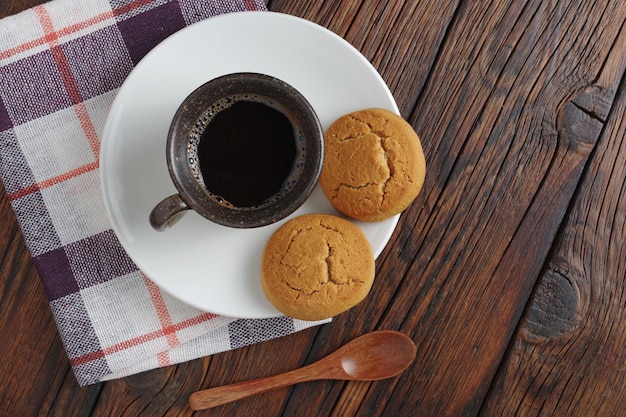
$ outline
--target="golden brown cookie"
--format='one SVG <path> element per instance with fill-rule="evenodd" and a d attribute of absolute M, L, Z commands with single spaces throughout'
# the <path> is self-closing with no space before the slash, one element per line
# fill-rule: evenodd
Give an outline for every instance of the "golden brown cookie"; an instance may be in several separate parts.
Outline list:
<path fill-rule="evenodd" d="M 340 117 L 325 131 L 325 158 L 320 180 L 320 184 L 324 193 L 334 207 L 343 214 L 359 220 L 368 221 L 381 221 L 400 213 L 407 208 L 420 192 L 425 178 L 426 164 L 419 137 L 410 124 L 400 116 L 388 110 L 373 108 L 357 111 Z"/>
<path fill-rule="evenodd" d="M 370 291 L 374 278 L 375 271 L 374 256 L 368 240 L 361 230 L 353 223 L 348 220 L 328 214 L 307 214 L 294 218 L 280 227 L 269 239 L 264 250 L 261 269 L 261 283 L 267 298 L 281 312 L 294 318 L 311 321 L 329 318 L 345 311 L 362 301 Z"/>

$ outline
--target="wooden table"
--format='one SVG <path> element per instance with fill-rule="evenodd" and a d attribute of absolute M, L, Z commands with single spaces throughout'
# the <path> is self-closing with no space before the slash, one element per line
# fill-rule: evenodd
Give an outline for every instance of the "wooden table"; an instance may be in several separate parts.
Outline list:
<path fill-rule="evenodd" d="M 370 59 L 392 90 L 403 115 L 422 137 L 428 168 L 426 182 L 420 197 L 404 214 L 387 248 L 377 261 L 377 284 L 366 301 L 328 324 L 284 338 L 94 386 L 78 388 L 63 349 L 43 291 L 4 192 L 0 204 L 0 416 L 191 416 L 186 397 L 195 390 L 277 373 L 312 362 L 356 336 L 374 329 L 396 329 L 411 335 L 418 347 L 417 359 L 407 372 L 395 379 L 375 383 L 314 382 L 265 394 L 198 414 L 212 416 L 626 416 L 626 27 L 626 3 L 619 0 L 577 1 L 365 1 L 269 1 L 268 9 L 289 13 L 317 22 L 344 37 Z M 16 13 L 42 0 L 4 0 L 0 5 L 0 17 Z"/>

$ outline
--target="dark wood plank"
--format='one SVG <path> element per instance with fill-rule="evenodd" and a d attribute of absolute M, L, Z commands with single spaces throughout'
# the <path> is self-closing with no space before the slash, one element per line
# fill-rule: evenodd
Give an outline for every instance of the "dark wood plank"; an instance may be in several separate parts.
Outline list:
<path fill-rule="evenodd" d="M 7 16 L 16 14 L 20 12 L 45 2 L 41 0 L 3 0 L 0 4 L 0 18 Z"/>
<path fill-rule="evenodd" d="M 268 2 L 268 9 L 277 12 L 291 14 L 315 22 L 344 37 L 350 26 L 356 14 L 362 6 L 363 1 L 348 1 L 334 0 L 324 1 L 316 0 L 304 2 L 295 2 L 288 0 L 274 0 Z"/>
<path fill-rule="evenodd" d="M 469 5 L 460 9 L 454 30 L 449 34 L 450 52 L 444 47 L 430 89 L 424 93 L 416 111 L 415 123 L 436 135 L 446 131 L 443 141 L 426 145 L 430 160 L 443 160 L 432 169 L 445 183 L 433 202 L 424 206 L 435 208 L 422 223 L 419 217 L 415 228 L 426 230 L 416 262 L 408 273 L 416 277 L 417 300 L 402 327 L 415 329 L 423 356 L 416 369 L 418 376 L 404 388 L 396 387 L 394 394 L 417 392 L 415 400 L 393 405 L 398 415 L 414 410 L 437 415 L 474 415 L 480 407 L 482 395 L 488 387 L 526 300 L 578 183 L 579 178 L 603 126 L 596 118 L 574 105 L 594 82 L 623 24 L 624 11 L 617 2 L 588 4 L 531 2 L 496 3 L 505 8 L 473 9 Z M 442 97 L 451 104 L 432 118 L 432 111 L 441 99 L 436 97 Z M 612 99 L 605 94 L 596 94 L 598 101 Z M 371 396 L 366 403 L 373 403 L 377 396 Z M 458 76 L 444 76 L 456 70 Z"/>
<path fill-rule="evenodd" d="M 617 42 L 596 83 L 588 90 L 592 93 L 604 92 L 593 100 L 583 97 L 576 102 L 581 110 L 606 121 L 606 126 L 580 188 L 580 194 L 574 203 L 556 246 L 543 271 L 519 330 L 485 405 L 484 415 L 520 415 L 617 416 L 626 414 L 626 405 L 623 400 L 626 393 L 625 377 L 626 365 L 626 324 L 623 319 L 626 313 L 624 298 L 626 291 L 626 197 L 626 79 L 623 74 L 626 64 L 622 43 Z M 607 107 L 621 79 L 621 84 L 615 104 Z M 621 41 L 626 36 L 622 20 Z"/>
<path fill-rule="evenodd" d="M 422 137 L 428 165 L 427 180 L 421 196 L 403 216 L 391 242 L 377 262 L 377 283 L 367 301 L 326 325 L 285 338 L 85 388 L 77 388 L 41 287 L 4 192 L 0 189 L 0 315 L 0 333 L 11 336 L 0 341 L 0 374 L 0 414 L 66 416 L 190 416 L 186 396 L 198 389 L 274 374 L 317 360 L 357 335 L 376 328 L 402 329 L 418 343 L 418 358 L 408 372 L 396 379 L 372 383 L 316 382 L 272 392 L 198 414 L 209 416 L 335 416 L 476 415 L 481 411 L 485 415 L 588 415 L 590 409 L 605 415 L 622 415 L 624 355 L 623 295 L 624 269 L 624 116 L 624 88 L 612 106 L 624 68 L 623 38 L 626 9 L 618 0 L 592 2 L 494 1 L 486 3 L 435 0 L 382 2 L 313 0 L 309 2 L 272 1 L 269 8 L 309 19 L 337 32 L 365 54 L 390 86 L 402 112 Z M 539 275 L 540 281 L 520 329 L 491 390 L 491 384 Z M 6 0 L 0 4 L 0 18 L 38 4 L 41 0 Z M 541 271 L 561 226 L 562 234 L 546 268 Z M 563 301 L 563 310 L 550 310 L 555 301 Z"/>
<path fill-rule="evenodd" d="M 297 2 L 273 3 L 280 11 L 301 16 L 334 30 L 363 53 L 379 71 L 390 87 L 404 116 L 409 115 L 436 58 L 439 46 L 456 8 L 456 2 L 439 3 L 431 2 L 395 2 L 391 4 L 376 2 L 364 2 L 355 14 L 339 12 L 340 24 L 335 20 L 333 25 L 326 25 L 324 10 L 330 7 L 341 11 L 341 5 L 329 7 L 329 3 L 349 3 L 345 2 L 320 2 Z M 365 303 L 358 308 L 336 319 L 334 323 L 320 330 L 312 350 L 309 361 L 323 356 L 357 335 L 374 328 L 383 309 L 375 307 L 386 305 L 402 275 L 379 271 L 383 259 L 389 259 L 395 266 L 401 260 L 385 253 L 380 257 L 378 276 L 383 275 L 387 282 L 381 292 L 370 297 L 369 303 Z M 355 411 L 350 409 L 367 391 L 368 383 L 347 383 L 338 382 L 331 384 L 310 384 L 294 388 L 294 393 L 289 400 L 284 415 L 351 415 Z M 377 389 L 388 383 L 376 383 Z M 401 223 L 397 229 L 404 230 L 405 224 Z M 397 324 L 383 328 L 398 328 Z M 369 410 L 364 413 L 368 415 L 374 412 Z M 410 79 L 407 85 L 401 84 Z"/>
<path fill-rule="evenodd" d="M 354 19 L 345 38 L 364 54 L 382 75 L 394 95 L 403 116 L 408 119 L 415 107 L 415 103 L 419 97 L 437 59 L 441 44 L 448 31 L 460 2 L 453 0 L 435 2 L 431 1 L 422 2 L 408 1 L 390 2 L 365 2 Z"/>
<path fill-rule="evenodd" d="M 621 22 L 617 3 L 606 4 L 584 5 L 547 4 L 538 2 L 494 2 L 492 7 L 464 2 L 457 10 L 425 89 L 421 92 L 412 122 L 424 140 L 430 172 L 422 197 L 403 215 L 402 224 L 380 267 L 379 275 L 385 278 L 385 287 L 376 287 L 369 301 L 340 322 L 355 329 L 399 327 L 415 336 L 420 354 L 414 367 L 396 382 L 372 385 L 368 392 L 360 384 L 345 384 L 327 392 L 317 393 L 314 388 L 298 387 L 290 402 L 289 416 L 305 411 L 298 401 L 305 397 L 319 404 L 316 412 L 323 416 L 340 403 L 343 415 L 473 415 L 477 413 L 527 300 L 602 127 L 602 123 L 570 103 L 579 99 L 579 92 L 592 83 L 616 38 Z M 392 300 L 385 312 L 376 308 Z M 413 57 L 402 56 L 399 61 L 411 62 Z M 403 68 L 415 72 L 415 65 Z M 334 392 L 344 390 L 339 398 Z"/>

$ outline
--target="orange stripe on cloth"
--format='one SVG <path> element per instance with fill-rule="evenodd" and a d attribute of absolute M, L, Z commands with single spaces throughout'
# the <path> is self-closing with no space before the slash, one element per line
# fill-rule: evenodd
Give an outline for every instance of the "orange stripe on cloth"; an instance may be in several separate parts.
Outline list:
<path fill-rule="evenodd" d="M 254 1 L 255 0 L 244 0 L 244 6 L 246 10 L 253 11 L 259 10 L 259 8 Z"/>
<path fill-rule="evenodd" d="M 129 4 L 123 6 L 113 11 L 108 11 L 97 15 L 81 22 L 76 23 L 55 31 L 57 43 L 59 38 L 71 35 L 119 15 L 130 12 L 145 6 L 154 0 L 138 0 Z M 27 51 L 38 47 L 50 42 L 50 33 L 44 31 L 44 36 L 32 40 L 0 52 L 0 60 L 6 59 Z M 43 5 L 39 5 L 33 9 L 41 21 L 41 13 L 48 14 Z"/>
<path fill-rule="evenodd" d="M 83 100 L 77 83 L 68 61 L 59 43 L 59 38 L 58 34 L 55 30 L 52 20 L 48 12 L 42 4 L 33 8 L 38 17 L 45 34 L 45 38 L 49 45 L 54 59 L 68 94 L 71 102 L 74 106 L 75 113 L 83 130 L 94 155 L 97 161 L 99 157 L 99 142 L 95 128 L 83 103 Z"/>
<path fill-rule="evenodd" d="M 46 44 L 46 41 L 44 37 L 40 37 L 31 41 L 26 42 L 17 46 L 0 52 L 0 60 L 3 60 L 9 58 L 26 51 L 37 47 Z"/>
<path fill-rule="evenodd" d="M 32 185 L 9 194 L 8 195 L 9 201 L 13 201 L 38 191 L 63 182 L 83 174 L 94 170 L 98 168 L 98 162 L 93 162 L 62 174 Z"/>
<path fill-rule="evenodd" d="M 139 345 L 151 341 L 160 337 L 164 337 L 166 333 L 171 333 L 205 322 L 209 321 L 217 316 L 211 313 L 204 313 L 184 321 L 180 323 L 170 326 L 172 328 L 165 328 L 139 336 L 111 346 L 99 351 L 86 354 L 82 356 L 70 359 L 71 366 L 74 366 L 83 364 L 102 358 L 107 355 L 119 352 Z"/>
<path fill-rule="evenodd" d="M 62 37 L 68 36 L 90 27 L 98 24 L 106 20 L 111 19 L 115 16 L 112 11 L 108 11 L 93 17 L 77 23 L 71 25 L 57 31 L 58 35 Z"/>
<path fill-rule="evenodd" d="M 159 288 L 142 273 L 141 275 L 150 295 L 160 322 L 162 326 L 163 332 L 170 347 L 172 347 L 180 345 L 180 341 L 177 336 L 176 331 L 172 323 L 171 317 L 168 310 Z"/>
<path fill-rule="evenodd" d="M 87 140 L 92 151 L 97 161 L 99 160 L 100 141 L 90 116 L 84 103 L 80 102 L 74 106 L 74 110 Z"/>
<path fill-rule="evenodd" d="M 157 362 L 160 367 L 171 365 L 171 361 L 170 360 L 168 351 L 164 351 L 157 354 Z"/>
<path fill-rule="evenodd" d="M 84 21 L 68 26 L 67 27 L 56 31 L 56 41 L 58 42 L 60 37 L 68 36 L 100 23 L 108 19 L 112 19 L 114 16 L 113 12 L 109 11 L 109 12 L 102 13 Z M 6 59 L 35 48 L 50 43 L 50 34 L 44 31 L 44 36 L 32 40 L 0 52 L 0 60 Z M 40 13 L 35 10 L 36 14 L 40 17 Z"/>

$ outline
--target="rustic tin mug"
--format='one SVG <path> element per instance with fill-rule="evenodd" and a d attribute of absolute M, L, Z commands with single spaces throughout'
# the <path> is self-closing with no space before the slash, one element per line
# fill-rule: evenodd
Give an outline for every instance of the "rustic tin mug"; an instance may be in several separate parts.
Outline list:
<path fill-rule="evenodd" d="M 322 128 L 315 111 L 303 95 L 290 85 L 274 77 L 256 73 L 233 73 L 213 79 L 199 87 L 185 99 L 176 112 L 169 129 L 166 150 L 168 170 L 178 193 L 170 196 L 158 203 L 150 213 L 149 222 L 155 230 L 161 231 L 172 225 L 179 216 L 187 210 L 192 209 L 207 219 L 221 225 L 239 228 L 259 227 L 276 222 L 290 215 L 303 204 L 315 188 L 322 168 L 324 151 Z"/>

